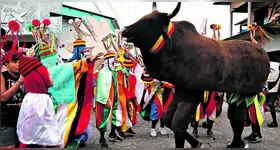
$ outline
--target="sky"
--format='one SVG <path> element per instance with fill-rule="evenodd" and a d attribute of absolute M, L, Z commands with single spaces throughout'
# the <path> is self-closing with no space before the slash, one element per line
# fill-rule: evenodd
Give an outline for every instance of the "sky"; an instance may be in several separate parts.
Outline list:
<path fill-rule="evenodd" d="M 221 40 L 230 36 L 230 26 L 229 21 L 230 17 L 229 6 L 219 5 L 213 5 L 213 2 L 182 2 L 180 11 L 171 21 L 178 21 L 185 20 L 193 23 L 197 30 L 199 31 L 201 25 L 204 18 L 208 18 L 207 29 L 207 36 L 210 37 L 212 36 L 213 32 L 210 28 L 210 24 L 221 24 L 221 31 L 220 29 L 221 36 Z M 152 11 L 152 2 L 64 2 L 64 4 L 71 5 L 78 8 L 99 13 L 98 9 L 95 7 L 94 3 L 98 5 L 101 11 L 104 15 L 112 17 L 117 19 L 119 23 L 120 27 L 126 26 L 131 24 L 135 22 L 145 15 Z M 177 2 L 157 2 L 158 11 L 167 13 L 173 11 L 177 4 Z M 233 19 L 234 24 L 246 18 L 248 14 L 234 14 Z M 233 35 L 237 34 L 239 29 L 238 25 L 233 27 Z"/>

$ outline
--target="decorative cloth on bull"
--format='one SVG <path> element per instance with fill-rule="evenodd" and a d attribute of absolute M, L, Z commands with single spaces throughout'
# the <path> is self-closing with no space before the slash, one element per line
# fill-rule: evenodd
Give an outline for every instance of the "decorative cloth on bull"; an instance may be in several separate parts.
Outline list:
<path fill-rule="evenodd" d="M 165 41 L 163 35 L 160 35 L 160 36 L 156 42 L 153 46 L 150 51 L 152 52 L 150 53 L 158 53 L 165 43 Z M 174 23 L 172 22 L 170 22 L 168 26 L 168 33 L 167 33 L 169 37 L 173 34 L 174 30 Z"/>
<path fill-rule="evenodd" d="M 61 134 L 58 121 L 54 110 L 52 101 L 51 97 L 47 94 L 48 88 L 52 86 L 49 75 L 47 69 L 37 58 L 31 57 L 21 56 L 19 62 L 19 72 L 25 77 L 24 82 L 25 89 L 27 93 L 24 98 L 21 107 L 18 119 L 17 126 L 17 132 L 20 142 L 24 144 L 33 144 L 53 146 L 61 145 L 63 140 L 63 134 Z"/>

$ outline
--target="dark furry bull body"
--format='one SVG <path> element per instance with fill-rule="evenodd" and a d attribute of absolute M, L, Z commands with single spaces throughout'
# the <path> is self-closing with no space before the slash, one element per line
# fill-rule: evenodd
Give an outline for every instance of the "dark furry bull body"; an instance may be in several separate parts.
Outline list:
<path fill-rule="evenodd" d="M 167 48 L 171 43 L 171 41 L 165 41 L 170 44 L 165 46 L 159 53 L 155 55 L 145 52 L 143 52 L 144 63 L 145 63 L 150 74 L 157 79 L 164 81 L 168 81 L 175 84 L 178 87 L 201 90 L 213 90 L 227 92 L 255 94 L 259 93 L 262 89 L 269 73 L 269 59 L 267 53 L 259 46 L 251 42 L 238 40 L 222 41 L 215 40 L 199 35 L 192 24 L 186 21 L 182 21 L 180 22 L 174 22 L 175 30 L 171 37 L 172 43 L 172 48 Z"/>
<path fill-rule="evenodd" d="M 168 26 L 171 25 L 169 29 L 172 29 L 172 25 L 169 20 L 176 15 L 179 11 L 181 3 L 179 2 L 172 13 L 161 13 L 156 10 L 149 14 L 143 17 L 132 25 L 125 27 L 122 34 L 127 40 L 127 42 L 132 42 L 137 47 L 139 47 L 143 56 L 143 60 L 151 76 L 162 81 L 167 81 L 175 85 L 175 93 L 173 101 L 169 105 L 163 117 L 164 124 L 174 132 L 175 142 L 176 148 L 184 148 L 185 139 L 191 144 L 192 148 L 202 147 L 202 144 L 193 137 L 186 131 L 191 117 L 195 112 L 197 106 L 203 99 L 204 90 L 239 93 L 244 94 L 256 94 L 262 91 L 270 70 L 270 65 L 268 56 L 264 49 L 257 45 L 251 42 L 238 40 L 224 41 L 218 41 L 199 35 L 192 23 L 186 21 L 174 22 L 174 32 L 168 37 Z M 240 121 L 235 118 L 229 118 L 234 132 L 234 137 L 231 146 L 237 148 L 244 147 L 241 139 L 241 135 L 243 130 L 244 122 Z M 161 35 L 162 35 L 165 42 L 162 48 L 156 53 L 151 50 Z M 234 116 L 236 111 L 232 109 Z M 236 105 L 235 103 L 230 105 Z"/>

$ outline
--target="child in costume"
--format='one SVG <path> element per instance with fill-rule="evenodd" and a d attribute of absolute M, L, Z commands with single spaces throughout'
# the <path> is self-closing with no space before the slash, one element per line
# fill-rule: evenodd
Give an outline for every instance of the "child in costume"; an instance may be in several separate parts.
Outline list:
<path fill-rule="evenodd" d="M 173 93 L 172 86 L 169 86 L 169 90 L 163 89 L 168 93 L 167 95 L 172 95 L 167 97 L 171 97 L 167 99 L 166 98 L 167 96 L 164 97 L 164 100 L 163 97 L 162 90 L 161 90 L 164 84 L 164 83 L 152 78 L 145 70 L 145 72 L 142 76 L 142 80 L 144 81 L 145 85 L 145 89 L 144 91 L 142 100 L 140 104 L 141 109 L 141 113 L 140 114 L 143 119 L 147 121 L 152 121 L 152 126 L 150 131 L 150 135 L 153 137 L 157 137 L 157 132 L 155 128 L 159 120 L 160 122 L 160 126 L 159 131 L 162 135 L 166 135 L 166 130 L 164 129 L 164 125 L 162 121 L 162 117 L 164 112 L 167 108 L 173 97 Z"/>
<path fill-rule="evenodd" d="M 123 58 L 122 55 L 119 55 L 119 60 L 123 60 L 122 62 L 123 66 L 121 70 L 121 72 L 118 72 L 120 77 L 117 81 L 122 83 L 121 86 L 118 90 L 123 91 L 126 102 L 122 104 L 122 109 L 127 112 L 123 113 L 126 114 L 125 123 L 124 123 L 119 131 L 119 135 L 123 138 L 127 137 L 126 136 L 125 133 L 133 135 L 135 135 L 135 133 L 132 129 L 132 127 L 136 125 L 137 121 L 137 114 L 140 110 L 140 106 L 138 103 L 136 93 L 136 84 L 137 80 L 136 77 L 133 72 L 133 68 L 135 64 L 135 63 L 130 57 L 127 53 L 124 53 Z M 120 96 L 122 96 L 122 92 L 120 94 Z"/>
<path fill-rule="evenodd" d="M 6 67 L 8 71 L 1 72 L 1 137 L 0 141 L 1 143 L 1 148 L 16 148 L 20 145 L 19 144 L 18 138 L 16 132 L 17 121 L 20 109 L 21 104 L 25 94 L 23 85 L 22 85 L 24 77 L 19 74 L 18 66 L 19 58 L 19 54 L 17 53 L 7 52 L 2 59 L 1 66 L 3 63 Z M 8 56 L 12 55 L 12 57 Z"/>
<path fill-rule="evenodd" d="M 20 73 L 24 76 L 24 83 L 25 89 L 27 93 L 23 100 L 19 115 L 17 126 L 17 132 L 20 142 L 26 145 L 27 148 L 32 147 L 41 147 L 45 146 L 54 147 L 61 145 L 63 140 L 58 124 L 55 113 L 51 96 L 48 93 L 48 88 L 53 86 L 53 82 L 52 78 L 49 74 L 46 67 L 37 59 L 33 57 L 21 56 L 19 62 L 19 69 Z"/>
<path fill-rule="evenodd" d="M 212 91 L 205 91 L 204 94 L 204 101 L 199 104 L 197 108 L 196 114 L 193 116 L 192 120 L 192 124 L 191 124 L 194 129 L 193 131 L 193 135 L 197 137 L 198 135 L 198 126 L 199 120 L 204 118 L 206 115 L 207 121 L 206 125 L 207 129 L 207 136 L 210 137 L 214 138 L 213 135 L 214 137 L 212 130 L 213 124 L 216 120 L 217 117 L 219 117 L 222 111 L 223 97 L 223 93 L 219 92 Z"/>
<path fill-rule="evenodd" d="M 267 87 L 264 88 L 264 92 L 263 93 L 265 97 L 265 101 L 264 104 L 267 102 L 270 108 L 271 109 L 275 108 L 273 106 L 274 102 L 278 95 L 279 87 L 280 71 L 279 73 L 280 66 L 278 62 L 270 62 L 270 69 L 271 71 L 268 77 L 267 82 Z M 244 139 L 251 143 L 256 143 L 261 142 L 262 137 L 260 127 L 257 123 L 256 125 L 257 122 L 255 121 L 256 123 L 254 124 L 250 122 L 247 122 L 247 126 L 251 124 L 252 132 L 249 136 L 245 137 Z M 255 118 L 257 119 L 254 114 L 254 109 L 251 109 L 251 112 L 249 111 L 250 118 Z M 262 116 L 264 113 L 264 105 L 260 106 L 262 111 Z M 271 117 L 273 118 L 273 122 L 270 124 L 267 125 L 274 125 L 272 124 L 275 123 L 276 117 Z M 272 114 L 276 112 L 272 110 Z M 273 126 L 269 126 L 271 127 Z"/>
<path fill-rule="evenodd" d="M 108 148 L 108 144 L 106 143 L 105 136 L 105 132 L 111 129 L 109 136 L 110 139 L 121 141 L 124 139 L 115 133 L 116 129 L 116 112 L 118 104 L 116 97 L 117 97 L 117 91 L 116 93 L 117 85 L 117 79 L 116 74 L 113 70 L 115 69 L 113 62 L 116 56 L 117 55 L 113 52 L 108 51 L 104 56 L 104 62 L 103 66 L 98 73 L 98 75 L 96 85 L 95 105 L 96 119 L 96 127 L 99 131 L 100 133 L 100 137 L 99 142 L 102 147 L 104 147 Z"/>

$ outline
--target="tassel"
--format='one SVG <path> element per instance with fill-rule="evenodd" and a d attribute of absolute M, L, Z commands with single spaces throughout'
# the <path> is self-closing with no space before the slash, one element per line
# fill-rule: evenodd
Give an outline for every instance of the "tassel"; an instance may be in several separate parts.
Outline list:
<path fill-rule="evenodd" d="M 274 39 L 267 34 L 264 30 L 264 28 L 263 30 L 260 26 L 259 28 L 260 32 L 262 32 L 266 37 L 270 39 L 271 42 L 271 44 Z"/>
<path fill-rule="evenodd" d="M 204 91 L 204 103 L 207 103 L 209 95 L 209 91 Z"/>
<path fill-rule="evenodd" d="M 200 107 L 201 103 L 200 102 L 197 108 L 196 109 L 195 120 L 197 123 L 200 119 Z"/>
<path fill-rule="evenodd" d="M 258 44 L 258 42 L 256 41 L 256 39 L 254 38 L 256 36 L 254 35 L 256 33 L 254 32 L 255 28 L 251 24 L 248 25 L 248 29 L 250 31 L 250 38 L 252 40 L 252 42 Z M 254 33 L 253 32 L 254 32 Z"/>
<path fill-rule="evenodd" d="M 257 94 L 254 100 L 254 104 L 256 112 L 256 116 L 258 121 L 259 126 L 261 126 L 263 124 L 264 120 L 260 110 L 260 107 L 258 101 L 258 97 Z"/>

